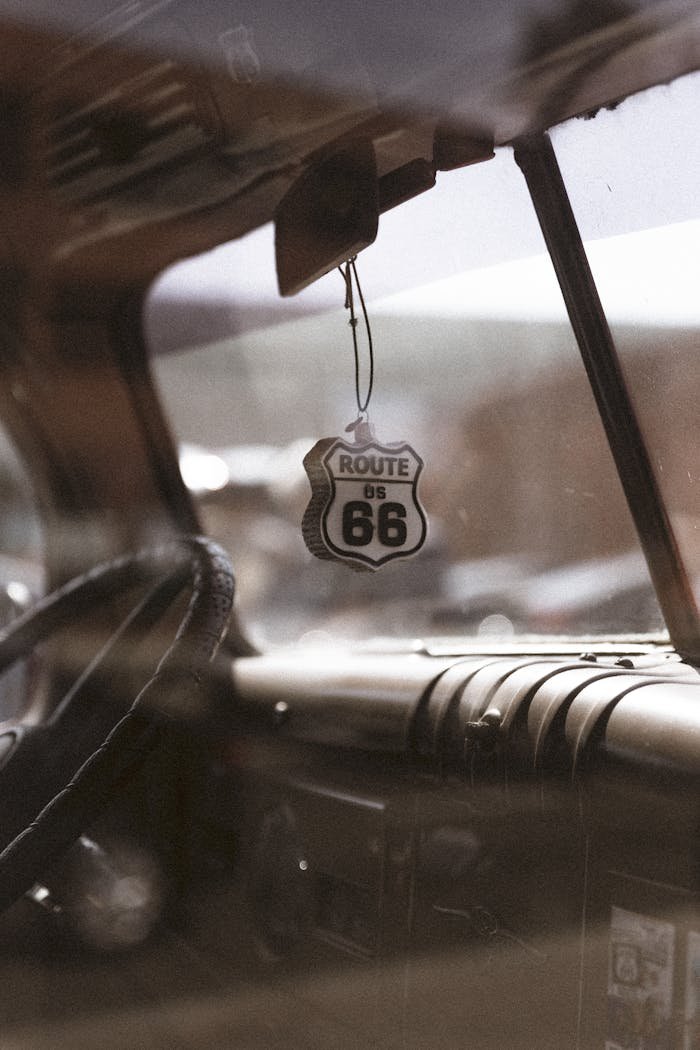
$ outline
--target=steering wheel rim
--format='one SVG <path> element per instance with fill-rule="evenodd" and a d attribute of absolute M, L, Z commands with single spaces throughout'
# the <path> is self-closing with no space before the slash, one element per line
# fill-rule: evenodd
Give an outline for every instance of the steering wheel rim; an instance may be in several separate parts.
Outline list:
<path fill-rule="evenodd" d="M 70 617 L 118 591 L 144 583 L 156 584 L 153 592 L 136 607 L 136 612 L 146 607 L 156 590 L 165 589 L 173 597 L 189 585 L 190 600 L 172 641 L 128 710 L 116 723 L 102 743 L 78 768 L 65 786 L 42 808 L 36 817 L 7 844 L 0 854 L 0 913 L 32 887 L 44 871 L 73 844 L 110 801 L 118 784 L 139 769 L 159 741 L 158 727 L 173 714 L 182 715 L 183 701 L 199 691 L 205 670 L 215 656 L 227 630 L 233 605 L 234 576 L 227 554 L 219 545 L 204 537 L 193 536 L 121 556 L 95 567 L 42 599 L 0 634 L 0 674 L 24 656 Z M 137 616 L 132 610 L 62 699 L 56 711 L 65 710 L 70 698 L 99 666 L 122 632 Z M 8 724 L 0 734 L 0 738 L 14 737 L 0 760 L 0 778 L 12 761 L 23 723 L 19 719 L 16 725 Z M 52 716 L 46 724 L 59 721 Z"/>

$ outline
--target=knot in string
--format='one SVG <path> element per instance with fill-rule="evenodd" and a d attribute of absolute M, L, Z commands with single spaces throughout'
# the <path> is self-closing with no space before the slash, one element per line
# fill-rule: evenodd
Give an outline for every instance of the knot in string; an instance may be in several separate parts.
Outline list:
<path fill-rule="evenodd" d="M 374 356 L 371 330 L 367 311 L 356 268 L 356 255 L 345 262 L 345 267 L 338 267 L 345 284 L 345 300 L 344 307 L 350 311 L 349 325 L 352 331 L 355 366 L 355 384 L 356 400 L 359 417 L 366 413 L 372 394 L 374 379 Z M 358 318 L 355 313 L 353 283 L 356 288 L 360 302 L 366 328 L 368 344 L 369 372 L 366 395 L 363 401 L 360 391 L 360 366 L 357 333 Z"/>

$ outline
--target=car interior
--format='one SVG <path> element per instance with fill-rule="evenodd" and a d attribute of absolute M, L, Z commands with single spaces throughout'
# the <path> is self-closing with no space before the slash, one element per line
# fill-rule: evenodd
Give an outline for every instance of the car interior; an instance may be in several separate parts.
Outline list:
<path fill-rule="evenodd" d="M 443 4 L 242 0 L 0 0 L 0 793 L 0 1044 L 4 1050 L 199 1048 L 234 1050 L 700 1050 L 700 475 L 698 445 L 700 7 L 696 0 L 449 0 Z"/>

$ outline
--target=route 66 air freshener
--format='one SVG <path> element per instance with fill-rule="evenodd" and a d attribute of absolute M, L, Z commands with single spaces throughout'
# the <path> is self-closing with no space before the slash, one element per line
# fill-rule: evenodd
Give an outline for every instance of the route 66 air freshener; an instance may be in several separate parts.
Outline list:
<path fill-rule="evenodd" d="M 358 416 L 345 430 L 354 434 L 353 442 L 337 437 L 320 439 L 305 457 L 303 463 L 311 484 L 312 495 L 302 521 L 302 533 L 309 551 L 320 559 L 344 561 L 353 568 L 375 570 L 392 560 L 413 555 L 422 547 L 427 535 L 426 518 L 418 498 L 418 480 L 424 463 L 408 442 L 381 444 L 376 440 L 367 416 L 374 380 L 374 357 L 370 325 L 353 257 L 341 272 L 345 286 L 345 307 L 349 309 L 355 362 L 355 388 Z M 360 371 L 353 289 L 353 278 L 357 287 L 366 325 L 369 355 L 369 381 L 364 401 L 360 396 Z"/>
<path fill-rule="evenodd" d="M 375 570 L 392 560 L 413 555 L 423 546 L 427 533 L 426 518 L 419 501 L 417 488 L 423 462 L 409 443 L 381 444 L 373 439 L 367 442 L 352 443 L 338 437 L 319 440 L 303 460 L 311 484 L 312 496 L 303 518 L 302 531 L 308 549 L 317 557 L 345 562 L 356 568 Z"/>

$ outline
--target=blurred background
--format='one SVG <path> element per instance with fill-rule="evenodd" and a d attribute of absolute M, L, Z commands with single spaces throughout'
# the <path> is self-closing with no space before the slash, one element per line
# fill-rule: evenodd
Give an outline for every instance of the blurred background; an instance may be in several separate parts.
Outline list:
<path fill-rule="evenodd" d="M 301 460 L 318 438 L 340 435 L 356 415 L 352 345 L 341 276 L 334 271 L 289 300 L 276 294 L 272 227 L 173 268 L 153 287 L 145 323 L 153 365 L 181 451 L 182 473 L 200 505 L 204 526 L 225 544 L 237 565 L 242 613 L 256 641 L 265 644 L 331 636 L 562 633 L 663 633 L 663 624 L 525 185 L 508 148 L 487 163 L 441 175 L 434 190 L 381 217 L 378 240 L 357 259 L 375 345 L 376 375 L 370 414 L 379 442 L 409 440 L 426 462 L 420 488 L 431 531 L 420 554 L 371 573 L 313 560 L 302 541 L 300 522 L 310 491 Z M 700 378 L 696 351 L 700 321 L 696 176 L 700 168 L 700 147 L 686 135 L 698 102 L 700 80 L 695 74 L 626 101 L 620 107 L 555 128 L 553 139 L 659 479 L 694 575 L 700 571 L 693 535 L 700 517 L 695 490 L 697 455 L 687 436 L 696 417 Z M 361 383 L 367 380 L 367 345 L 360 325 Z M 669 160 L 682 145 L 685 157 L 681 174 Z"/>

